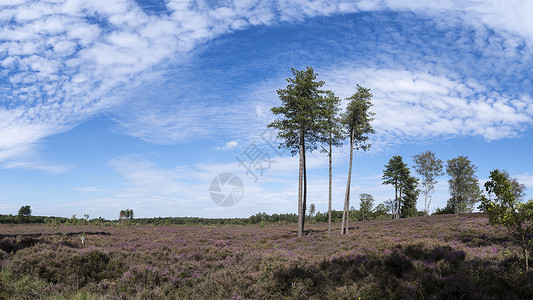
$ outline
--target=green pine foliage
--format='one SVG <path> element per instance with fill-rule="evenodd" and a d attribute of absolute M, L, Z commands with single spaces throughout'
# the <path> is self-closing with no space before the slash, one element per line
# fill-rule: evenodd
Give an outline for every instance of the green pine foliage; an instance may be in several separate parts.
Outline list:
<path fill-rule="evenodd" d="M 403 161 L 402 156 L 393 156 L 385 167 L 382 178 L 383 182 L 382 184 L 392 185 L 395 189 L 395 196 L 394 201 L 390 204 L 395 218 L 403 218 L 414 217 L 418 215 L 418 212 L 416 208 L 417 200 L 420 192 L 418 188 L 418 179 L 410 175 L 410 171 L 407 165 Z"/>
<path fill-rule="evenodd" d="M 417 201 L 420 191 L 417 187 L 418 185 L 418 179 L 412 176 L 408 176 L 405 178 L 403 178 L 402 187 L 402 204 L 400 214 L 400 218 L 405 218 L 416 217 L 418 212 L 416 208 Z"/>
<path fill-rule="evenodd" d="M 403 161 L 402 156 L 396 155 L 391 158 L 383 171 L 383 177 L 382 175 L 383 184 L 388 185 L 392 185 L 395 190 L 395 196 L 394 201 L 392 205 L 393 214 L 395 218 L 399 218 L 400 209 L 401 203 L 400 204 L 401 194 L 402 181 L 406 175 L 407 165 Z"/>
<path fill-rule="evenodd" d="M 345 100 L 351 101 L 347 104 L 346 112 L 342 114 L 342 122 L 345 127 L 349 137 L 353 143 L 352 148 L 357 150 L 359 149 L 368 150 L 371 145 L 368 141 L 371 134 L 375 134 L 375 130 L 371 127 L 371 122 L 375 119 L 372 117 L 376 114 L 369 110 L 373 105 L 371 101 L 373 96 L 371 93 L 369 88 L 365 88 L 357 84 L 357 92 Z"/>
<path fill-rule="evenodd" d="M 317 81 L 317 76 L 312 67 L 307 67 L 306 70 L 299 71 L 295 69 L 291 69 L 294 77 L 286 79 L 288 83 L 287 88 L 276 90 L 282 105 L 271 108 L 272 113 L 280 118 L 267 125 L 278 130 L 278 137 L 283 141 L 280 145 L 280 148 L 285 148 L 290 150 L 293 155 L 300 153 L 300 142 L 304 143 L 304 149 L 311 151 L 316 149 L 319 141 L 324 137 L 321 135 L 324 131 L 321 127 L 323 119 L 323 114 L 324 108 L 321 101 L 327 93 L 320 88 L 326 83 L 323 81 Z"/>

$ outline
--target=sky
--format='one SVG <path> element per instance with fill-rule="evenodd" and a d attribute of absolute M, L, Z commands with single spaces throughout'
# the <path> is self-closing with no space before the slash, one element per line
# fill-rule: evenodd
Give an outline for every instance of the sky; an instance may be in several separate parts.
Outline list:
<path fill-rule="evenodd" d="M 374 196 L 376 205 L 394 197 L 394 187 L 382 184 L 383 168 L 392 156 L 401 155 L 413 172 L 413 155 L 431 150 L 443 161 L 464 155 L 478 168 L 477 176 L 483 185 L 492 169 L 505 169 L 528 188 L 528 199 L 533 197 L 533 163 L 530 154 L 533 143 L 533 18 L 533 2 L 526 0 L 503 1 L 413 0 L 349 1 L 327 0 L 258 1 L 254 0 L 215 1 L 159 0 L 57 0 L 41 1 L 1 0 L 0 5 L 0 214 L 16 214 L 21 206 L 30 204 L 33 215 L 117 218 L 121 209 L 133 209 L 135 217 L 182 216 L 244 218 L 257 213 L 297 213 L 298 157 L 277 148 L 276 132 L 267 131 L 267 125 L 275 119 L 269 108 L 280 105 L 276 90 L 286 87 L 292 68 L 302 70 L 311 66 L 328 89 L 344 100 L 355 92 L 357 83 L 371 89 L 374 114 L 372 148 L 355 153 L 352 178 L 351 205 L 359 207 L 358 195 L 365 192 Z M 326 155 L 317 151 L 308 154 L 308 203 L 315 203 L 317 211 L 327 211 L 328 163 Z M 333 209 L 342 210 L 347 177 L 349 152 L 346 144 L 333 152 Z M 431 210 L 444 207 L 449 196 L 447 176 L 442 176 L 432 197 Z M 214 195 L 231 195 L 236 205 L 217 205 Z M 239 178 L 217 190 L 219 179 Z M 416 207 L 423 210 L 424 200 L 421 196 Z"/>

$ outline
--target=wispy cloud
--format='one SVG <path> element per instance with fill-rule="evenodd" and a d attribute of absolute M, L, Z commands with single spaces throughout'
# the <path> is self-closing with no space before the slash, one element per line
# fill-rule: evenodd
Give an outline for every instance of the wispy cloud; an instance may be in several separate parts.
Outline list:
<path fill-rule="evenodd" d="M 336 69 L 330 74 L 325 74 L 330 86 L 345 98 L 354 92 L 354 83 L 359 83 L 372 89 L 374 98 L 372 111 L 376 113 L 374 124 L 377 134 L 384 143 L 414 141 L 437 137 L 446 138 L 473 136 L 480 136 L 487 140 L 516 137 L 533 123 L 533 99 L 528 95 L 509 95 L 487 92 L 487 88 L 475 80 L 459 81 L 443 76 L 436 76 L 421 72 L 389 69 Z"/>
<path fill-rule="evenodd" d="M 71 168 L 71 166 L 42 162 L 44 161 L 36 161 L 32 160 L 24 161 L 19 159 L 15 161 L 8 161 L 4 163 L 3 167 L 7 169 L 16 168 L 27 169 L 40 170 L 45 171 L 49 173 L 56 174 L 64 173 L 68 172 Z"/>
<path fill-rule="evenodd" d="M 78 191 L 80 191 L 90 193 L 95 193 L 110 192 L 110 190 L 102 189 L 95 187 L 74 187 L 71 189 Z"/>

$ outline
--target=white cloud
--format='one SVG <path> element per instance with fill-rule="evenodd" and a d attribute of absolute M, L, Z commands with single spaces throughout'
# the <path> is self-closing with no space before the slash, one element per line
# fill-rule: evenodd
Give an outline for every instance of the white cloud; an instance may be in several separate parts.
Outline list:
<path fill-rule="evenodd" d="M 238 142 L 233 140 L 234 141 L 230 141 L 226 143 L 223 147 L 217 147 L 218 150 L 229 150 L 235 148 L 238 144 Z"/>
<path fill-rule="evenodd" d="M 533 105 L 532 99 L 525 95 L 497 95 L 485 96 L 486 87 L 472 79 L 458 80 L 442 75 L 438 76 L 422 72 L 390 69 L 357 69 L 345 68 L 322 73 L 329 87 L 344 98 L 355 92 L 355 82 L 370 88 L 374 96 L 372 111 L 376 113 L 374 124 L 376 135 L 382 138 L 381 142 L 386 144 L 410 141 L 417 141 L 438 137 L 453 137 L 480 136 L 487 140 L 516 137 L 533 123 L 533 115 L 528 112 Z"/>
<path fill-rule="evenodd" d="M 394 10 L 407 10 L 416 12 L 416 13 L 429 15 L 433 18 L 442 20 L 445 23 L 453 20 L 454 22 L 459 19 L 466 23 L 477 27 L 478 30 L 483 31 L 485 27 L 501 33 L 507 33 L 506 38 L 511 38 L 509 34 L 524 38 L 530 43 L 533 42 L 533 20 L 529 17 L 533 10 L 533 2 L 526 0 L 522 0 L 509 2 L 493 1 L 482 1 L 439 0 L 423 1 L 411 0 L 407 1 L 403 0 L 386 0 L 384 6 Z"/>
<path fill-rule="evenodd" d="M 500 3 L 493 1 L 425 1 L 388 1 L 378 6 L 366 1 L 354 3 L 347 1 L 280 1 L 276 2 L 236 1 L 211 6 L 201 1 L 166 1 L 167 14 L 148 14 L 132 0 L 27 2 L 11 0 L 0 3 L 0 95 L 6 103 L 0 113 L 12 115 L 9 119 L 0 118 L 1 137 L 0 158 L 14 158 L 18 148 L 32 147 L 44 137 L 64 131 L 97 114 L 115 107 L 128 91 L 140 82 L 154 79 L 154 73 L 166 63 L 179 61 L 185 54 L 206 41 L 226 33 L 258 25 L 268 25 L 282 21 L 292 21 L 317 16 L 327 16 L 339 13 L 390 8 L 410 10 L 436 18 L 446 10 L 446 20 L 456 17 L 479 27 L 485 26 L 492 29 L 505 32 L 509 47 L 520 44 L 521 40 L 533 41 L 533 21 L 529 16 L 533 9 L 530 1 L 516 1 L 512 3 Z M 474 132 L 491 140 L 515 134 L 519 125 L 526 122 L 511 111 L 515 106 L 498 97 L 493 97 L 490 109 L 493 114 L 473 117 L 475 121 L 481 120 L 483 124 L 476 126 L 465 121 L 460 125 L 454 116 L 429 123 L 431 128 L 448 128 L 452 134 Z M 433 90 L 433 95 L 439 94 L 434 88 L 447 89 L 446 84 L 458 84 L 437 78 L 417 78 L 417 82 L 397 80 L 394 84 L 405 93 L 424 93 L 423 89 Z M 147 124 L 168 128 L 167 132 L 176 132 L 197 120 L 195 116 L 180 115 L 174 118 L 162 118 L 148 115 L 144 120 Z M 139 137 L 148 137 L 151 131 L 144 128 L 141 124 L 121 123 L 126 132 Z M 435 107 L 415 106 L 416 114 L 438 112 Z M 209 129 L 197 128 L 183 134 L 187 136 L 209 133 Z M 424 126 L 429 116 L 415 120 L 401 120 L 396 124 L 419 122 Z M 391 132 L 398 132 L 390 120 L 379 120 Z M 439 101 L 440 105 L 449 106 L 456 101 L 448 94 L 446 101 Z M 467 102 L 469 108 L 476 108 L 475 103 Z M 180 137 L 171 137 L 171 141 L 180 140 Z M 392 109 L 392 104 L 384 109 Z M 418 131 L 426 132 L 426 128 Z"/>
<path fill-rule="evenodd" d="M 524 174 L 513 175 L 510 177 L 515 178 L 522 184 L 523 184 L 529 189 L 533 188 L 533 175 L 531 174 L 526 173 Z"/>

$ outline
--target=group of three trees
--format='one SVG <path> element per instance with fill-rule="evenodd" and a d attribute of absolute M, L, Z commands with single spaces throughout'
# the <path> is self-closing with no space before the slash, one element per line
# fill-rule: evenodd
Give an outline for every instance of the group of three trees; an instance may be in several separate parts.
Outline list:
<path fill-rule="evenodd" d="M 422 191 L 418 189 L 419 180 L 410 175 L 410 170 L 404 162 L 401 156 L 394 156 L 390 159 L 383 172 L 383 184 L 389 184 L 394 186 L 395 190 L 395 198 L 387 203 L 394 218 L 417 216 L 416 203 L 420 192 L 424 194 L 425 201 L 424 206 L 424 212 L 429 215 L 429 209 L 431 202 L 431 195 L 437 182 L 437 178 L 446 173 L 450 179 L 448 180 L 450 193 L 450 198 L 446 207 L 438 212 L 453 213 L 459 213 L 472 211 L 481 194 L 476 174 L 477 168 L 466 156 L 461 156 L 447 160 L 445 170 L 443 161 L 437 158 L 435 154 L 431 151 L 426 151 L 413 157 L 415 170 L 420 176 L 420 182 L 423 188 Z"/>
<path fill-rule="evenodd" d="M 420 192 L 424 193 L 424 213 L 429 214 L 431 199 L 431 195 L 437 182 L 437 178 L 446 173 L 450 178 L 448 181 L 451 198 L 444 209 L 438 211 L 449 213 L 460 213 L 470 211 L 474 208 L 474 204 L 478 201 L 481 194 L 476 174 L 477 168 L 466 156 L 461 156 L 447 160 L 445 170 L 443 161 L 437 158 L 435 154 L 431 151 L 426 151 L 413 157 L 415 170 L 420 176 L 420 182 L 423 188 L 422 190 L 418 190 L 419 180 L 410 175 L 410 170 L 404 162 L 401 156 L 394 156 L 390 159 L 383 172 L 383 184 L 389 184 L 394 186 L 395 190 L 395 198 L 387 203 L 391 210 L 394 218 L 405 217 L 411 217 L 417 215 L 416 204 Z"/>
<path fill-rule="evenodd" d="M 351 169 L 353 161 L 353 149 L 360 149 L 366 150 L 371 146 L 368 142 L 369 134 L 375 133 L 370 123 L 373 119 L 374 113 L 370 112 L 372 94 L 369 89 L 357 85 L 357 90 L 351 97 L 347 98 L 349 102 L 344 113 L 339 114 L 341 101 L 332 91 L 321 89 L 326 82 L 317 80 L 317 75 L 310 66 L 304 70 L 292 70 L 294 78 L 287 78 L 288 83 L 287 88 L 276 90 L 282 105 L 271 109 L 274 114 L 281 117 L 267 126 L 278 130 L 278 137 L 282 140 L 280 147 L 290 149 L 292 155 L 299 154 L 298 212 L 298 237 L 302 236 L 304 231 L 305 212 L 307 193 L 306 162 L 306 152 L 315 150 L 320 146 L 322 151 L 328 155 L 329 161 L 329 183 L 328 234 L 331 234 L 332 188 L 332 147 L 341 145 L 344 138 L 349 138 L 350 146 L 350 159 L 341 229 L 342 234 L 347 233 L 348 217 L 350 195 Z"/>

